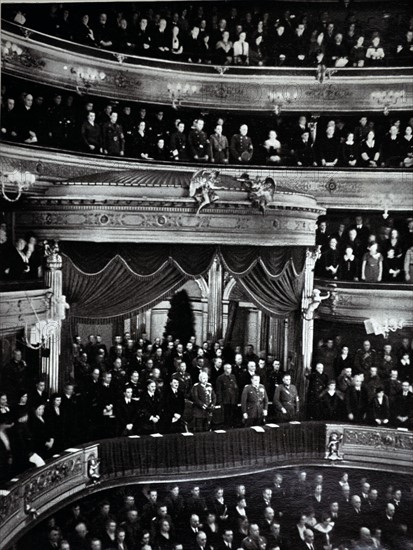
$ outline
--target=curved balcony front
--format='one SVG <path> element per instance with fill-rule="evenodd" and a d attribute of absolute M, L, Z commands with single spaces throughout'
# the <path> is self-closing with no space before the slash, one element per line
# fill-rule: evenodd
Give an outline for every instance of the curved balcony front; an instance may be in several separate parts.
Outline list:
<path fill-rule="evenodd" d="M 221 175 L 238 177 L 247 171 L 251 178 L 264 175 L 272 177 L 276 182 L 278 187 L 286 191 L 311 195 L 322 208 L 338 210 L 379 211 L 407 212 L 412 202 L 413 172 L 405 170 L 352 168 L 352 169 L 311 168 L 240 166 L 225 166 L 213 165 L 220 171 Z M 2 142 L 3 171 L 28 171 L 36 175 L 36 183 L 29 193 L 42 195 L 54 187 L 52 182 L 78 181 L 86 176 L 108 172 L 115 173 L 134 169 L 168 174 L 169 187 L 183 188 L 180 178 L 174 175 L 178 173 L 185 173 L 190 177 L 201 165 L 187 163 L 183 164 L 163 162 L 154 163 L 116 157 L 106 157 L 101 155 L 79 154 L 27 145 L 19 145 Z M 76 185 L 77 190 L 80 194 L 81 185 Z M 161 197 L 162 192 L 160 189 L 157 196 Z M 87 185 L 84 180 L 81 186 Z M 248 195 L 244 191 L 243 198 Z M 117 187 L 114 182 L 111 187 Z"/>
<path fill-rule="evenodd" d="M 206 65 L 196 67 L 192 64 L 129 56 L 79 45 L 3 21 L 2 45 L 3 49 L 3 70 L 5 74 L 83 94 L 91 94 L 113 99 L 165 105 L 170 104 L 197 108 L 271 112 L 278 108 L 285 112 L 360 112 L 407 111 L 413 108 L 413 90 L 411 84 L 413 68 L 334 69 L 332 76 L 320 82 L 315 69 L 254 67 L 226 67 Z"/>
<path fill-rule="evenodd" d="M 220 433 L 208 432 L 187 437 L 177 434 L 154 438 L 149 436 L 138 438 L 129 437 L 105 440 L 67 450 L 44 466 L 22 475 L 6 484 L 0 495 L 0 526 L 2 534 L 2 548 L 10 548 L 24 534 L 48 516 L 74 501 L 88 494 L 105 489 L 130 484 L 215 478 L 268 470 L 285 466 L 313 464 L 331 466 L 327 447 L 332 431 L 342 436 L 339 453 L 346 468 L 365 468 L 409 474 L 413 471 L 412 451 L 413 447 L 413 434 L 392 429 L 354 425 L 330 424 L 322 422 L 305 422 L 296 424 L 266 425 L 261 434 L 249 428 Z M 91 482 L 89 466 L 92 459 L 100 459 L 100 477 L 97 483 Z"/>
<path fill-rule="evenodd" d="M 52 299 L 53 293 L 51 288 L 38 288 L 45 286 L 40 283 L 35 282 L 32 284 L 17 283 L 8 285 L 11 288 L 7 289 L 6 283 L 1 285 L 0 298 L 1 319 L 2 323 L 0 329 L 0 334 L 13 333 L 20 329 L 23 329 L 41 322 L 47 321 L 51 316 Z M 22 291 L 22 287 L 27 289 Z"/>
<path fill-rule="evenodd" d="M 15 213 L 15 231 L 27 232 L 31 230 L 40 238 L 53 238 L 61 240 L 127 242 L 155 242 L 197 244 L 201 241 L 205 244 L 239 244 L 265 246 L 313 246 L 315 239 L 315 225 L 318 217 L 325 211 L 312 196 L 287 191 L 277 186 L 273 195 L 264 208 L 260 208 L 235 176 L 224 174 L 220 177 L 215 200 L 201 208 L 200 203 L 190 196 L 189 188 L 197 170 L 172 172 L 165 170 L 141 170 L 134 168 L 126 171 L 110 171 L 52 183 L 42 196 L 28 196 L 21 202 Z"/>
<path fill-rule="evenodd" d="M 403 325 L 396 328 L 413 327 L 413 301 L 412 286 L 407 284 L 375 283 L 332 281 L 324 279 L 315 279 L 314 286 L 322 291 L 323 295 L 330 291 L 330 298 L 322 302 L 317 311 L 318 318 L 326 321 L 350 324 L 359 324 L 369 320 L 377 320 L 381 327 L 386 326 L 386 319 L 388 325 L 393 326 L 394 322 Z M 372 332 L 375 326 L 371 326 Z"/>

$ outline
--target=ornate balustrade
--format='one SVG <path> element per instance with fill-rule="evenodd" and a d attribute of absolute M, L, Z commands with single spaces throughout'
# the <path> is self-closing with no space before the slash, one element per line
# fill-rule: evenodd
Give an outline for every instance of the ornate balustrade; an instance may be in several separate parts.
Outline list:
<path fill-rule="evenodd" d="M 12 287 L 10 290 L 0 292 L 1 325 L 0 333 L 15 332 L 19 329 L 24 328 L 49 319 L 51 315 L 52 299 L 53 293 L 51 288 L 44 288 L 21 290 Z"/>
<path fill-rule="evenodd" d="M 169 481 L 187 481 L 197 479 L 215 479 L 291 466 L 308 464 L 327 465 L 342 463 L 346 468 L 357 467 L 373 467 L 384 471 L 413 472 L 413 433 L 393 429 L 314 422 L 305 422 L 296 424 L 265 425 L 262 432 L 247 428 L 220 433 L 210 432 L 191 435 L 176 434 L 157 437 L 150 436 L 109 439 L 66 451 L 43 467 L 29 472 L 8 483 L 0 494 L 0 524 L 3 548 L 8 548 L 26 532 L 49 515 L 73 501 L 93 492 L 113 487 L 136 483 L 157 483 Z M 91 457 L 100 459 L 100 478 L 95 485 L 88 475 Z M 331 450 L 331 436 L 333 432 L 337 434 L 338 446 Z"/>
<path fill-rule="evenodd" d="M 239 166 L 215 166 L 222 174 L 238 177 L 247 170 L 251 177 L 266 175 L 274 178 L 278 187 L 286 191 L 311 195 L 321 207 L 333 209 L 345 209 L 391 211 L 407 211 L 412 201 L 413 171 L 385 169 L 367 169 L 295 168 L 280 168 L 237 165 Z M 127 159 L 71 153 L 32 146 L 2 143 L 2 165 L 4 170 L 10 171 L 14 170 L 27 171 L 36 174 L 36 184 L 31 188 L 30 193 L 44 194 L 52 188 L 57 189 L 53 182 L 61 182 L 62 192 L 70 192 L 68 188 L 76 186 L 79 195 L 81 187 L 87 186 L 86 176 L 93 174 L 114 173 L 133 169 L 170 174 L 158 185 L 168 186 L 168 193 L 174 188 L 182 190 L 184 179 L 179 174 L 192 174 L 201 167 L 195 164 L 158 163 L 140 162 L 135 159 Z M 91 185 L 95 192 L 100 181 L 96 179 Z M 111 188 L 122 187 L 119 183 L 111 182 Z M 158 196 L 164 195 L 164 191 L 158 190 Z M 136 182 L 129 186 L 137 186 Z"/>
<path fill-rule="evenodd" d="M 196 66 L 192 64 L 142 58 L 86 47 L 4 22 L 2 36 L 3 56 L 3 73 L 35 82 L 39 82 L 82 94 L 90 94 L 119 100 L 178 105 L 218 109 L 250 111 L 252 104 L 255 111 L 272 112 L 275 108 L 284 112 L 324 112 L 407 111 L 413 109 L 413 89 L 411 85 L 413 70 L 409 68 L 367 69 L 333 69 L 325 73 L 323 83 L 315 69 L 252 67 Z"/>
<path fill-rule="evenodd" d="M 88 473 L 88 462 L 92 456 L 96 458 L 98 454 L 98 443 L 86 446 L 67 450 L 62 455 L 52 460 L 45 466 L 29 472 L 10 481 L 5 488 L 0 491 L 0 520 L 1 544 L 2 548 L 7 548 L 16 539 L 22 535 L 53 509 L 62 507 L 61 503 L 72 496 L 85 490 L 91 482 Z"/>
<path fill-rule="evenodd" d="M 403 327 L 413 327 L 413 303 L 412 286 L 407 284 L 397 284 L 375 283 L 332 281 L 323 279 L 315 279 L 314 286 L 322 291 L 322 293 L 331 292 L 330 298 L 323 301 L 317 311 L 318 318 L 329 321 L 338 321 L 344 323 L 361 323 L 369 319 L 380 321 L 382 325 L 385 320 L 392 321 L 403 321 Z"/>

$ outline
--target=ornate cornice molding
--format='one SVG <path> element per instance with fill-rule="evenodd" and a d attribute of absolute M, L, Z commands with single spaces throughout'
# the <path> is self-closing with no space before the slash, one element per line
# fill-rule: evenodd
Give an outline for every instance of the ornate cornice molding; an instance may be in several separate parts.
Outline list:
<path fill-rule="evenodd" d="M 273 178 L 284 190 L 296 193 L 304 193 L 313 196 L 323 208 L 391 211 L 406 211 L 412 201 L 413 171 L 377 169 L 378 170 L 358 169 L 349 170 L 339 169 L 335 170 L 318 168 L 314 169 L 257 167 L 249 167 L 248 172 L 251 177 L 260 176 L 264 173 Z M 99 157 L 98 163 L 96 157 L 2 143 L 2 164 L 9 170 L 31 171 L 37 176 L 34 192 L 43 193 L 51 193 L 63 195 L 74 194 L 76 189 L 89 194 L 109 195 L 118 193 L 116 185 L 105 187 L 96 184 L 90 185 L 69 185 L 62 180 L 75 180 L 88 174 L 128 170 L 134 168 L 145 171 L 167 171 L 171 174 L 176 172 L 192 174 L 200 166 L 173 164 L 154 165 L 119 159 Z M 162 191 L 152 188 L 152 196 L 157 192 L 159 197 L 165 194 L 165 187 L 168 187 L 168 195 L 184 197 L 184 192 L 179 179 L 168 178 L 172 182 L 162 187 Z M 221 174 L 239 178 L 245 170 L 245 167 L 221 167 Z M 123 186 L 125 196 L 132 186 Z M 224 197 L 225 193 L 220 192 L 220 198 Z M 242 196 L 247 198 L 245 191 Z"/>
<path fill-rule="evenodd" d="M 314 245 L 315 225 L 317 218 L 324 210 L 316 207 L 315 201 L 309 199 L 313 204 L 308 208 L 301 206 L 295 207 L 293 197 L 289 205 L 268 209 L 265 217 L 245 202 L 233 205 L 229 202 L 222 204 L 215 204 L 204 209 L 201 214 L 196 215 L 196 205 L 186 199 L 160 202 L 152 202 L 148 200 L 143 205 L 138 201 L 127 201 L 131 204 L 111 204 L 110 200 L 103 204 L 96 204 L 90 200 L 74 201 L 38 199 L 22 206 L 15 214 L 16 232 L 35 231 L 39 238 L 47 238 L 63 240 L 129 242 L 170 242 L 220 244 L 290 245 L 309 246 Z"/>

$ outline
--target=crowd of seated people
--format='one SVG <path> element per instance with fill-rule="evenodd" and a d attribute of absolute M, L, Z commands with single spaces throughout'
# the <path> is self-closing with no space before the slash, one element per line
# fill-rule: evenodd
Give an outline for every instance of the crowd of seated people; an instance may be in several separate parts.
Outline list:
<path fill-rule="evenodd" d="M 307 4 L 296 8 L 298 12 L 272 5 L 243 9 L 227 6 L 223 9 L 216 4 L 204 5 L 167 5 L 151 7 L 135 4 L 132 11 L 126 6 L 120 6 L 115 10 L 108 7 L 99 11 L 91 5 L 79 6 L 53 4 L 48 13 L 25 5 L 8 10 L 8 18 L 18 24 L 39 30 L 45 33 L 88 46 L 133 55 L 194 63 L 233 65 L 315 67 L 319 65 L 341 67 L 413 66 L 413 19 L 409 11 L 402 8 L 399 14 L 386 13 L 381 20 L 369 12 L 363 14 L 356 7 L 354 11 L 325 11 L 325 7 L 312 8 Z"/>
<path fill-rule="evenodd" d="M 326 219 L 319 220 L 316 235 L 316 244 L 319 250 L 319 254 L 315 269 L 316 276 L 334 280 L 397 283 L 405 282 L 412 285 L 413 279 L 413 219 L 409 218 L 403 223 L 399 224 L 399 229 L 394 226 L 394 220 L 390 218 L 383 224 L 375 229 L 368 226 L 361 215 L 357 215 L 351 224 L 339 223 L 330 228 Z"/>
<path fill-rule="evenodd" d="M 196 114 L 178 113 L 171 108 L 149 109 L 141 105 L 134 106 L 90 98 L 86 100 L 56 92 L 50 96 L 50 91 L 34 93 L 11 88 L 2 91 L 1 124 L 1 139 L 105 155 L 133 157 L 142 161 L 197 162 L 221 164 L 264 164 L 272 166 L 367 168 L 409 168 L 413 166 L 413 118 L 410 114 L 393 117 L 380 116 L 373 118 L 365 116 L 334 117 L 321 119 L 312 115 L 286 116 L 271 114 L 254 116 L 215 112 Z"/>
<path fill-rule="evenodd" d="M 258 425 L 271 419 L 278 422 L 293 421 L 305 417 L 290 371 L 283 371 L 277 359 L 256 354 L 252 346 L 248 346 L 243 354 L 239 346 L 233 349 L 221 340 L 212 345 L 207 341 L 198 347 L 195 336 L 184 344 L 170 336 L 150 342 L 144 337 L 134 339 L 129 332 L 123 336 L 116 336 L 109 350 L 99 335 L 90 335 L 86 343 L 77 335 L 73 343 L 73 369 L 61 393 L 50 395 L 45 391 L 46 384 L 35 368 L 24 361 L 20 350 L 15 351 L 11 361 L 1 369 L 1 415 L 10 435 L 11 471 L 20 471 L 36 460 L 45 460 L 61 450 L 83 442 L 107 437 L 161 433 L 180 433 L 189 429 L 196 432 L 208 431 L 213 426 L 234 427 Z M 369 348 L 357 351 L 353 360 L 348 356 L 345 361 L 330 341 L 316 352 L 317 367 L 310 377 L 308 418 L 377 423 L 366 396 L 375 396 L 376 387 L 385 388 L 386 425 L 413 428 L 412 353 L 409 340 L 403 341 L 402 346 L 393 353 L 391 347 L 377 353 Z M 317 379 L 317 394 L 324 392 L 327 410 L 314 406 L 314 386 L 313 379 Z M 361 384 L 363 397 L 356 414 L 350 397 Z M 331 401 L 328 384 L 332 381 L 337 384 Z M 399 412 L 399 400 L 404 402 L 405 415 Z M 330 400 L 337 408 L 332 419 Z M 323 371 L 318 376 L 320 362 Z M 324 382 L 321 388 L 318 378 Z"/>
<path fill-rule="evenodd" d="M 409 489 L 379 478 L 379 473 L 371 473 L 368 477 L 346 472 L 324 472 L 320 469 L 310 473 L 304 470 L 293 472 L 274 470 L 261 481 L 255 477 L 223 480 L 222 484 L 192 483 L 189 487 L 174 483 L 167 486 L 148 485 L 113 491 L 97 500 L 96 495 L 75 503 L 49 518 L 31 532 L 18 548 L 36 550 L 51 548 L 58 550 L 307 550 L 361 550 L 366 549 L 389 550 L 410 550 L 412 542 L 412 528 L 408 518 L 413 509 Z"/>

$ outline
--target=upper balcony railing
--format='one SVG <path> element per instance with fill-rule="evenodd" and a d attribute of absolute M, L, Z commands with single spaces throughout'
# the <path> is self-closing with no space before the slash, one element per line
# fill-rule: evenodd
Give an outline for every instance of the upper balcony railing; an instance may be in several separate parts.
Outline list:
<path fill-rule="evenodd" d="M 328 321 L 352 324 L 357 323 L 364 323 L 369 320 L 372 324 L 366 325 L 366 330 L 371 328 L 371 333 L 381 334 L 387 338 L 390 332 L 406 327 L 413 327 L 413 298 L 410 284 L 396 283 L 376 283 L 339 281 L 316 278 L 313 285 L 324 294 L 329 293 L 329 298 L 323 301 L 317 311 L 318 318 Z"/>
<path fill-rule="evenodd" d="M 76 44 L 7 22 L 3 22 L 2 43 L 3 70 L 7 74 L 83 94 L 91 94 L 108 98 L 165 105 L 196 107 L 243 111 L 324 112 L 380 112 L 407 111 L 413 108 L 412 68 L 406 67 L 390 68 L 335 68 L 322 74 L 316 68 L 254 67 L 234 67 L 185 63 L 127 55 Z"/>

